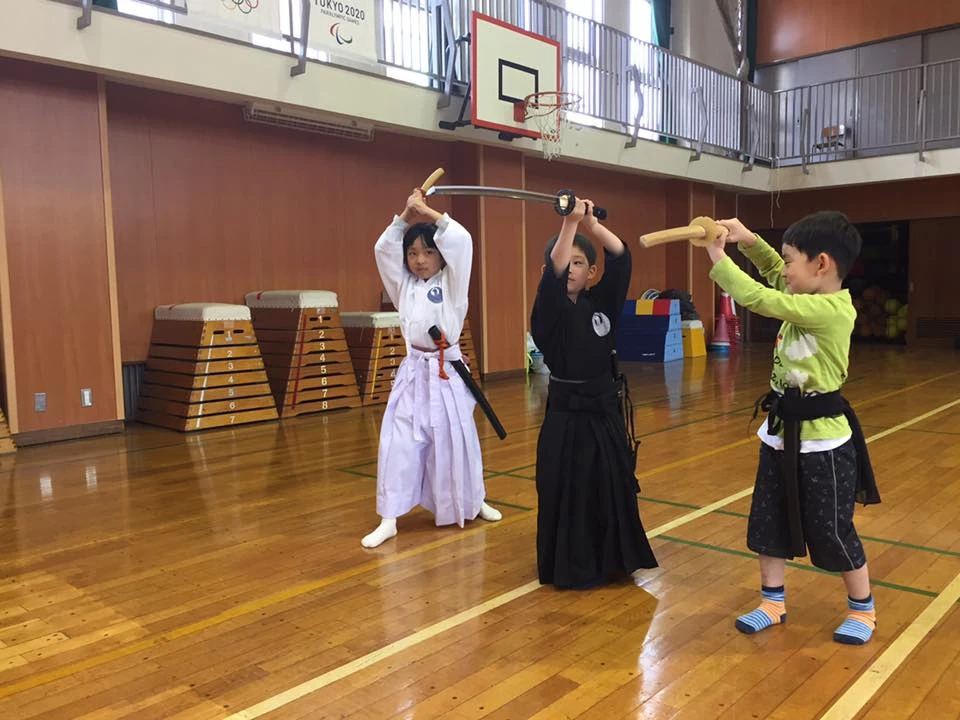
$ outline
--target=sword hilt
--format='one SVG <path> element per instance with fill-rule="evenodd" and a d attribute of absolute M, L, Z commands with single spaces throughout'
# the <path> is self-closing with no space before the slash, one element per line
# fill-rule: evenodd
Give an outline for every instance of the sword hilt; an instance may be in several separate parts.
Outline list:
<path fill-rule="evenodd" d="M 562 216 L 570 215 L 575 207 L 577 198 L 572 190 L 565 189 L 557 192 L 554 208 L 556 212 Z M 605 220 L 607 217 L 607 210 L 594 204 L 592 214 L 599 220 Z"/>

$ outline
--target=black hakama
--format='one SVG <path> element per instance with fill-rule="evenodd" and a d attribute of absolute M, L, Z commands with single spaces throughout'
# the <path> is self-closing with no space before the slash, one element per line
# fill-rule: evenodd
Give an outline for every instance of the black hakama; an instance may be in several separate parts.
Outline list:
<path fill-rule="evenodd" d="M 536 480 L 538 496 L 538 568 L 540 582 L 563 588 L 587 587 L 623 579 L 638 569 L 658 566 L 645 534 L 637 506 L 637 489 L 632 456 L 612 370 L 616 323 L 626 297 L 631 271 L 631 257 L 627 249 L 620 257 L 605 253 L 605 272 L 599 284 L 580 294 L 575 304 L 567 296 L 567 272 L 557 277 L 549 266 L 544 270 L 531 318 L 533 338 L 551 372 L 547 407 L 538 442 Z"/>

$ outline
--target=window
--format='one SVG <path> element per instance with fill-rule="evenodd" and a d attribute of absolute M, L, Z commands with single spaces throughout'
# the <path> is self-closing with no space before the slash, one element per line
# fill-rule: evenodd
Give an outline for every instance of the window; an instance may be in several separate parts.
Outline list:
<path fill-rule="evenodd" d="M 426 0 L 390 0 L 383 2 L 381 18 L 383 29 L 383 58 L 387 65 L 386 70 L 387 76 L 406 82 L 423 86 L 430 86 L 430 52 L 431 42 L 436 42 L 431 37 L 430 17 Z"/>
<path fill-rule="evenodd" d="M 178 4 L 171 1 L 163 1 L 152 3 L 139 2 L 136 0 L 117 0 L 117 10 L 119 13 L 156 21 L 160 21 L 168 23 L 173 23 L 173 12 L 168 10 L 161 9 L 160 5 L 167 5 L 174 6 Z"/>
<path fill-rule="evenodd" d="M 599 51 L 599 36 L 603 19 L 603 0 L 565 0 L 565 8 L 568 12 L 564 30 L 564 45 L 561 49 L 565 56 L 563 89 L 581 95 L 580 112 L 567 112 L 567 118 L 573 123 L 602 127 L 606 106 L 602 84 L 602 68 L 597 65 L 602 62 Z"/>
<path fill-rule="evenodd" d="M 637 74 L 628 74 L 627 89 L 629 93 L 629 113 L 627 121 L 632 131 L 639 107 L 638 91 L 643 96 L 643 114 L 640 120 L 641 131 L 639 136 L 648 139 L 656 139 L 656 133 L 649 131 L 658 129 L 660 124 L 662 91 L 659 75 L 659 65 L 662 55 L 660 49 L 652 44 L 653 32 L 653 10 L 651 0 L 631 0 L 629 27 L 630 41 L 629 62 L 631 66 L 637 68 Z"/>

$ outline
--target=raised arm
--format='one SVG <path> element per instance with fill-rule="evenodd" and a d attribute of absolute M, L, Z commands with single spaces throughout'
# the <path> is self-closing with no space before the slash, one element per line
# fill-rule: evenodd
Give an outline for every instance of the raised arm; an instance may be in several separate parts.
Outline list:
<path fill-rule="evenodd" d="M 434 241 L 445 263 L 444 271 L 448 279 L 448 289 L 451 295 L 451 300 L 455 306 L 466 305 L 468 301 L 470 278 L 472 270 L 473 246 L 472 236 L 465 228 L 446 213 L 442 214 L 427 205 L 423 191 L 419 188 L 415 188 L 407 201 L 407 212 L 410 218 L 418 216 L 438 226 L 434 237 Z"/>
<path fill-rule="evenodd" d="M 378 269 L 384 288 L 395 307 L 399 308 L 399 299 L 401 286 L 406 272 L 402 246 L 402 239 L 408 224 L 404 217 L 395 215 L 392 222 L 383 232 L 375 244 L 375 257 Z"/>
<path fill-rule="evenodd" d="M 605 254 L 604 272 L 602 278 L 591 290 L 591 294 L 611 316 L 611 320 L 615 321 L 621 310 L 629 288 L 632 272 L 632 256 L 628 249 L 618 236 L 601 224 L 593 214 L 593 202 L 585 198 L 586 209 L 582 223 L 585 227 L 586 233 L 601 244 Z"/>
<path fill-rule="evenodd" d="M 452 302 L 457 306 L 467 305 L 468 300 L 470 280 L 472 268 L 473 246 L 472 236 L 462 225 L 445 213 L 435 221 L 438 230 L 434 237 L 437 246 L 446 263 L 445 272 L 448 278 L 448 287 Z"/>
<path fill-rule="evenodd" d="M 739 304 L 760 315 L 786 321 L 811 330 L 826 327 L 836 315 L 831 311 L 832 302 L 829 296 L 816 294 L 788 294 L 775 289 L 769 288 L 754 280 L 742 270 L 721 249 L 721 253 L 715 260 L 709 276 Z"/>
<path fill-rule="evenodd" d="M 737 219 L 719 220 L 719 225 L 729 230 L 726 239 L 727 243 L 737 243 L 738 247 L 757 269 L 766 280 L 770 286 L 782 292 L 786 289 L 783 277 L 784 263 L 783 258 L 768 244 L 756 234 L 749 230 Z"/>

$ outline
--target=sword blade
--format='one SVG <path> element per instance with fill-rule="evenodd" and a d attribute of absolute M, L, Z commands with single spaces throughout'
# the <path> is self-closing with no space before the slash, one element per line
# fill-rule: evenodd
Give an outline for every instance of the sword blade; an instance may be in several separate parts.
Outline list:
<path fill-rule="evenodd" d="M 461 185 L 435 186 L 426 191 L 426 196 L 438 195 L 485 196 L 544 202 L 552 204 L 556 204 L 556 195 L 509 188 L 481 186 Z"/>

